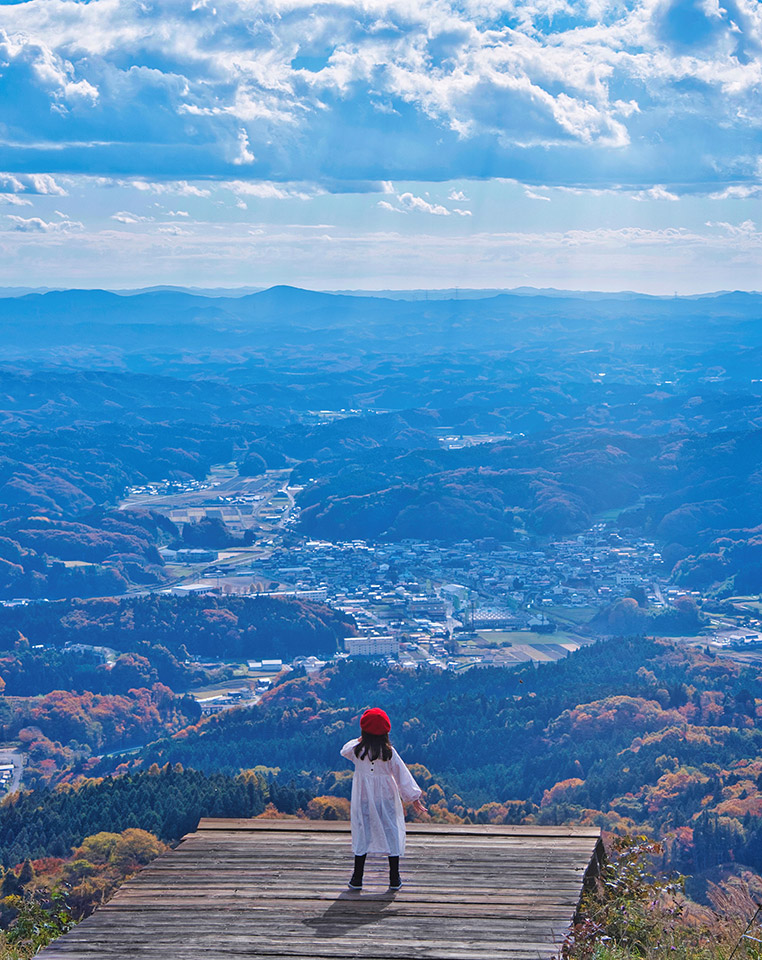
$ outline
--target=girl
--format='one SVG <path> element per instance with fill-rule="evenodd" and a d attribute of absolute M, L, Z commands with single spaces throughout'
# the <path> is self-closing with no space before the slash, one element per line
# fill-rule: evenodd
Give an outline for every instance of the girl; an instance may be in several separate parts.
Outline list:
<path fill-rule="evenodd" d="M 405 848 L 405 825 L 402 801 L 411 802 L 417 813 L 425 813 L 426 807 L 420 800 L 422 791 L 389 741 L 390 721 L 386 713 L 377 707 L 364 711 L 360 719 L 361 737 L 347 742 L 341 750 L 341 755 L 355 764 L 351 798 L 351 828 L 353 852 L 355 856 L 354 871 L 348 885 L 353 890 L 361 889 L 366 854 L 386 854 L 389 859 L 389 886 L 393 891 L 402 887 L 399 870 L 399 859 Z"/>

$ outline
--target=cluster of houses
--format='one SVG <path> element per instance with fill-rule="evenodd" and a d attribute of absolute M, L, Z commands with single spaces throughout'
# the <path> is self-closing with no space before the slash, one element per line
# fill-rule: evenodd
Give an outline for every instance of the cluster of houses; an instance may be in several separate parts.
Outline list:
<path fill-rule="evenodd" d="M 125 498 L 149 496 L 158 496 L 173 493 L 191 493 L 206 489 L 214 485 L 208 480 L 176 480 L 167 479 L 145 484 L 128 487 L 125 492 Z"/>
<path fill-rule="evenodd" d="M 275 549 L 270 556 L 256 560 L 249 568 L 237 570 L 238 576 L 253 575 L 284 585 L 277 593 L 333 602 L 332 604 L 374 624 L 378 608 L 385 608 L 390 618 L 444 622 L 451 616 L 475 628 L 528 629 L 544 606 L 597 607 L 641 587 L 656 606 L 663 601 L 665 569 L 653 542 L 640 538 L 629 538 L 603 522 L 584 534 L 546 544 L 541 549 L 518 542 L 503 544 L 493 540 L 469 541 L 448 545 L 426 541 L 374 544 L 358 541 L 339 543 L 309 541 Z"/>

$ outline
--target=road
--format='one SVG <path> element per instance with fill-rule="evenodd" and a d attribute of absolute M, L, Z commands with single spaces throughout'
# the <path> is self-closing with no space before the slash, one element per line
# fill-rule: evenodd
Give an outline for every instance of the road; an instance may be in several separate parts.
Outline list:
<path fill-rule="evenodd" d="M 12 763 L 14 767 L 13 775 L 10 783 L 9 790 L 10 794 L 20 789 L 21 785 L 23 766 L 23 757 L 20 751 L 16 748 L 0 748 L 0 764 L 7 764 Z"/>

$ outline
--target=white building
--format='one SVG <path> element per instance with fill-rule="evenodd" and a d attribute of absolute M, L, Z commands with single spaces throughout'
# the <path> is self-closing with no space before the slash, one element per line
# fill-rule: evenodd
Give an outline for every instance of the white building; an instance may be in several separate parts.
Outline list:
<path fill-rule="evenodd" d="M 399 640 L 390 636 L 366 636 L 364 637 L 350 637 L 345 639 L 345 648 L 350 656 L 398 656 L 400 647 Z"/>
<path fill-rule="evenodd" d="M 257 596 L 267 596 L 299 599 L 320 602 L 327 600 L 328 594 L 328 588 L 323 586 L 314 588 L 304 589 L 299 589 L 288 591 L 278 591 L 262 592 Z"/>
<path fill-rule="evenodd" d="M 644 578 L 638 574 L 630 573 L 616 573 L 616 584 L 620 587 L 633 587 L 642 585 L 644 582 Z"/>

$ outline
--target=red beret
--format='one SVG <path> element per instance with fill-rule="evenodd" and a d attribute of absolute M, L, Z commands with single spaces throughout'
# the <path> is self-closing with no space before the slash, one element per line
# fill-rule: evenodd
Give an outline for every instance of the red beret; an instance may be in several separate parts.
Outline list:
<path fill-rule="evenodd" d="M 391 723 L 387 714 L 379 708 L 372 708 L 365 711 L 360 718 L 361 731 L 376 735 L 382 735 L 390 733 Z"/>

